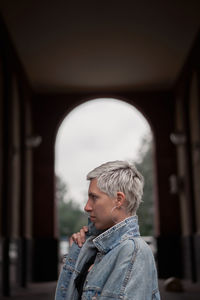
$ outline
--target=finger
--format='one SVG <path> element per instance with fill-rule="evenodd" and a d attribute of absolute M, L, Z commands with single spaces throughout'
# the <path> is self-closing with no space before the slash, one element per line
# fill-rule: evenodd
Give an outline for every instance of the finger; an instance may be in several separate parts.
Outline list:
<path fill-rule="evenodd" d="M 80 232 L 76 233 L 75 232 L 72 236 L 72 240 L 77 244 L 78 244 L 79 247 L 82 247 L 82 244 Z"/>
<path fill-rule="evenodd" d="M 71 238 L 74 239 L 72 240 L 76 242 L 77 240 L 77 233 L 74 233 Z"/>
<path fill-rule="evenodd" d="M 83 226 L 83 230 L 86 232 L 88 232 L 88 226 Z"/>
<path fill-rule="evenodd" d="M 83 247 L 82 246 L 86 239 L 86 237 L 85 233 L 88 232 L 88 228 L 87 226 L 83 226 L 83 228 L 79 231 L 81 232 L 75 233 L 73 234 L 71 238 L 73 242 L 74 241 L 77 245 L 78 244 L 79 247 Z"/>
<path fill-rule="evenodd" d="M 78 232 L 77 235 L 77 243 L 79 247 L 82 247 L 83 243 L 82 241 L 82 237 L 80 232 Z"/>
<path fill-rule="evenodd" d="M 83 227 L 80 231 L 80 238 L 82 243 L 84 243 L 86 239 L 85 229 L 84 231 Z"/>

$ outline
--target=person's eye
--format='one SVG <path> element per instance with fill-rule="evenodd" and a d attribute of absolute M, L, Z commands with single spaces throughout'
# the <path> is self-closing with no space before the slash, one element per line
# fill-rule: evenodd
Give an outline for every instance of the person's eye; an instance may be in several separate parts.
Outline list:
<path fill-rule="evenodd" d="M 98 198 L 98 196 L 94 195 L 91 196 L 91 197 L 93 201 L 96 201 Z"/>

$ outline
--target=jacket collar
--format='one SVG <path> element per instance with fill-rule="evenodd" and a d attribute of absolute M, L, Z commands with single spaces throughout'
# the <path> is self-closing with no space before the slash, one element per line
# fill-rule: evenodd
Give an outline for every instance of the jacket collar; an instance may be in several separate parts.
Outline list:
<path fill-rule="evenodd" d="M 99 234 L 93 241 L 94 244 L 100 252 L 102 252 L 106 253 L 115 247 L 121 242 L 131 237 L 136 237 L 140 236 L 138 222 L 138 217 L 136 216 L 131 216 L 122 221 L 122 222 L 118 223 L 112 227 L 102 233 Z"/>

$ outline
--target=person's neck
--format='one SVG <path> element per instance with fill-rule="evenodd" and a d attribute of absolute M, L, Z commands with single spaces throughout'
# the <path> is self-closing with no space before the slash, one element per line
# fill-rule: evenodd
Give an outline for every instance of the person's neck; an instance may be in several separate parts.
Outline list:
<path fill-rule="evenodd" d="M 126 214 L 128 213 L 124 214 L 119 215 L 119 216 L 116 220 L 116 224 L 119 223 L 132 216 L 131 214 Z"/>

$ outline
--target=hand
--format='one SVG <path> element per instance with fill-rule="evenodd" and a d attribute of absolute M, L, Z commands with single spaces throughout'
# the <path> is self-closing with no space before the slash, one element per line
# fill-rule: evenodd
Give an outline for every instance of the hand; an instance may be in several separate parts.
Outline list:
<path fill-rule="evenodd" d="M 78 244 L 79 247 L 82 247 L 86 239 L 86 232 L 88 232 L 88 228 L 87 226 L 83 226 L 81 230 L 79 231 L 81 232 L 75 233 L 73 234 L 70 239 L 70 247 L 72 243 L 75 242 L 77 244 Z"/>

